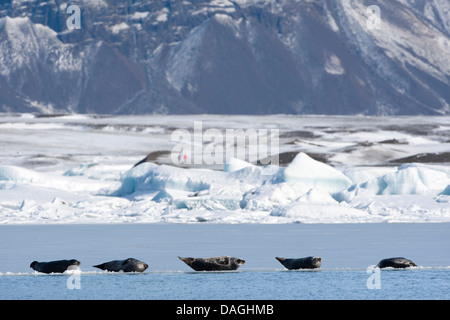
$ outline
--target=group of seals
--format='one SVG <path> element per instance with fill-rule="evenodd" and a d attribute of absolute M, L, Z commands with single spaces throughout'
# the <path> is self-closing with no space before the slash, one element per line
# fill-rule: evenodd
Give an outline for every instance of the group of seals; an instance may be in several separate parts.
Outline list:
<path fill-rule="evenodd" d="M 245 260 L 243 259 L 227 256 L 218 256 L 220 257 L 203 258 L 181 257 L 177 257 L 184 262 L 189 266 L 196 271 L 227 271 L 236 270 L 245 263 Z M 304 269 L 312 269 L 319 268 L 321 264 L 321 258 L 317 257 L 310 257 L 295 259 L 290 259 L 275 257 L 279 262 L 289 270 Z"/>
<path fill-rule="evenodd" d="M 227 256 L 218 256 L 220 257 L 203 258 L 181 257 L 177 257 L 196 271 L 225 271 L 236 270 L 245 263 L 245 260 L 238 258 Z M 321 267 L 322 258 L 313 256 L 303 258 L 285 258 L 275 257 L 287 270 L 311 269 L 316 269 Z M 412 261 L 399 256 L 395 258 L 389 258 L 381 260 L 376 267 L 383 268 L 389 267 L 394 268 L 406 268 L 414 266 L 418 266 Z"/>
<path fill-rule="evenodd" d="M 289 270 L 306 269 L 311 269 L 320 268 L 321 264 L 321 258 L 317 257 L 310 257 L 295 259 L 290 259 L 275 257 L 279 262 Z M 417 265 L 412 261 L 408 259 L 401 257 L 397 257 L 393 258 L 387 258 L 380 261 L 377 265 L 378 268 L 389 268 L 387 267 L 396 268 L 403 268 L 416 267 Z"/>
<path fill-rule="evenodd" d="M 92 266 L 103 270 L 114 272 L 143 272 L 148 268 L 148 264 L 133 258 L 129 258 L 122 260 L 115 260 L 107 262 L 98 265 Z M 69 260 L 61 260 L 45 262 L 40 262 L 34 261 L 30 264 L 30 268 L 38 272 L 45 273 L 63 273 L 67 270 L 77 269 L 81 262 L 74 259 Z"/>
<path fill-rule="evenodd" d="M 311 269 L 320 268 L 321 264 L 321 258 L 317 257 L 309 257 L 297 259 L 288 259 L 276 257 L 279 262 L 289 270 L 307 269 Z M 417 265 L 412 261 L 402 257 L 396 257 L 394 258 L 389 258 L 381 260 L 377 265 L 378 268 L 385 268 L 389 267 L 394 268 L 401 268 L 416 267 Z"/>
<path fill-rule="evenodd" d="M 177 257 L 184 262 L 195 271 L 231 271 L 236 270 L 246 262 L 244 259 L 227 256 L 220 256 L 216 257 L 204 258 Z M 148 268 L 148 264 L 133 258 L 129 258 L 122 260 L 114 260 L 93 266 L 93 267 L 112 272 L 143 272 Z M 81 263 L 74 259 L 69 260 L 61 260 L 46 262 L 40 262 L 34 261 L 30 264 L 30 268 L 43 273 L 62 273 L 67 270 L 76 269 Z M 322 260 L 320 257 L 311 256 L 303 258 L 285 258 L 275 257 L 287 270 L 312 269 L 320 268 Z M 418 266 L 414 262 L 402 257 L 382 259 L 376 267 L 383 268 L 405 268 Z"/>

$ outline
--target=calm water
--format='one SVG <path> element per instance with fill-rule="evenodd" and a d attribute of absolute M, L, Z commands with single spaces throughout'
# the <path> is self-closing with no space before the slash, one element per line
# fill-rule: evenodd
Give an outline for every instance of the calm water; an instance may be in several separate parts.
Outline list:
<path fill-rule="evenodd" d="M 4 276 L 0 277 L 2 299 L 118 299 L 185 300 L 208 299 L 240 300 L 264 300 L 337 299 L 450 299 L 450 269 L 422 270 L 381 270 L 378 289 L 368 289 L 367 284 L 368 275 L 365 270 L 280 271 L 240 272 L 219 273 L 165 272 L 137 274 L 80 274 L 78 279 L 65 275 L 26 275 Z"/>
<path fill-rule="evenodd" d="M 345 225 L 218 225 L 199 224 L 189 225 L 149 224 L 145 225 L 68 225 L 0 226 L 0 299 L 84 299 L 223 300 L 369 299 L 450 299 L 450 224 L 377 224 Z M 212 256 L 226 254 L 246 259 L 247 263 L 236 272 L 194 272 L 176 256 Z M 35 274 L 29 267 L 31 260 L 45 261 L 72 258 L 82 261 L 80 273 L 57 275 Z M 149 263 L 149 269 L 143 274 L 106 273 L 93 268 L 94 264 L 128 257 L 134 257 Z M 274 256 L 303 257 L 310 255 L 322 256 L 322 268 L 311 271 L 287 271 L 275 260 Z M 366 269 L 383 258 L 402 255 L 416 262 L 420 267 L 404 270 L 382 270 L 378 273 L 367 273 Z M 369 289 L 367 285 L 369 279 L 369 284 L 378 284 L 378 289 Z"/>

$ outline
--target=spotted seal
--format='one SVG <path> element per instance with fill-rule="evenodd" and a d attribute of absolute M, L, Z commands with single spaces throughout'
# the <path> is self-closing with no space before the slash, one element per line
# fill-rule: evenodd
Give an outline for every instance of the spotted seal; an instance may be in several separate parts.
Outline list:
<path fill-rule="evenodd" d="M 283 266 L 289 270 L 306 269 L 313 269 L 320 268 L 322 259 L 319 257 L 314 257 L 310 256 L 310 257 L 291 259 L 276 257 L 276 258 Z"/>
<path fill-rule="evenodd" d="M 245 263 L 245 260 L 238 258 L 227 256 L 218 256 L 220 257 L 203 258 L 181 257 L 177 257 L 184 262 L 189 266 L 196 271 L 227 271 L 236 270 Z"/>

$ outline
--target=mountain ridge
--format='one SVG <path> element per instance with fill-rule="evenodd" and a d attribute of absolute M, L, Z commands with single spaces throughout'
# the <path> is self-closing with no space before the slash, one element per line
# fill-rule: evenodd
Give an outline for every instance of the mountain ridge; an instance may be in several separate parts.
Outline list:
<path fill-rule="evenodd" d="M 0 5 L 0 112 L 11 112 L 121 114 L 319 114 L 342 115 L 450 115 L 450 3 L 443 0 L 424 1 L 388 0 L 365 1 L 361 0 L 306 0 L 260 1 L 256 0 L 170 1 L 148 1 L 82 0 L 69 2 L 81 8 L 81 30 L 69 30 L 65 24 L 70 15 L 66 12 L 67 2 L 55 0 L 35 1 L 10 0 Z M 371 4 L 380 8 L 380 29 L 368 28 Z"/>

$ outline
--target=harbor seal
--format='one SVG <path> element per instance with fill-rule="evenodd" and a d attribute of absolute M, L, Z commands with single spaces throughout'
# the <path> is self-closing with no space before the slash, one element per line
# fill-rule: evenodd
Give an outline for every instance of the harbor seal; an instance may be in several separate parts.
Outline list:
<path fill-rule="evenodd" d="M 177 257 L 184 262 L 189 266 L 196 271 L 227 271 L 236 270 L 245 263 L 245 260 L 238 258 L 227 256 L 218 256 L 220 257 L 203 258 L 181 257 Z"/>
<path fill-rule="evenodd" d="M 126 272 L 141 272 L 145 271 L 148 267 L 148 264 L 133 258 L 127 258 L 129 259 L 119 260 L 115 260 L 107 262 L 97 265 L 93 266 L 93 267 L 108 271 L 115 272 L 123 271 Z"/>
<path fill-rule="evenodd" d="M 417 266 L 413 261 L 406 259 L 402 257 L 397 257 L 393 258 L 389 258 L 381 260 L 378 264 L 377 267 L 382 268 L 390 267 L 395 268 L 406 268 L 414 266 Z"/>
<path fill-rule="evenodd" d="M 321 264 L 321 258 L 319 257 L 314 257 L 309 257 L 294 259 L 289 259 L 277 257 L 276 258 L 283 266 L 289 270 L 306 269 L 313 269 L 320 268 Z"/>
<path fill-rule="evenodd" d="M 36 271 L 49 274 L 50 273 L 62 273 L 68 270 L 76 269 L 76 268 L 82 263 L 74 259 L 70 259 L 72 260 L 59 260 L 46 262 L 42 262 L 34 261 L 30 264 L 30 268 L 31 268 Z"/>

